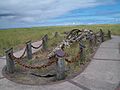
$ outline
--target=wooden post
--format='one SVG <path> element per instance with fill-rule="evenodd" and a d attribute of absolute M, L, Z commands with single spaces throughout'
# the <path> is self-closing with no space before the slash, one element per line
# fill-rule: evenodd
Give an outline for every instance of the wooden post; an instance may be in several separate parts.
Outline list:
<path fill-rule="evenodd" d="M 94 34 L 94 44 L 96 47 L 97 43 L 97 36 L 98 35 Z"/>
<path fill-rule="evenodd" d="M 42 40 L 42 46 L 43 50 L 47 50 L 47 42 L 45 37 L 43 37 Z"/>
<path fill-rule="evenodd" d="M 104 42 L 104 33 L 101 28 L 100 31 L 101 42 Z"/>
<path fill-rule="evenodd" d="M 120 42 L 119 44 L 119 55 L 120 53 Z"/>
<path fill-rule="evenodd" d="M 58 32 L 55 32 L 55 33 L 54 37 L 58 37 Z"/>
<path fill-rule="evenodd" d="M 48 36 L 47 33 L 44 37 L 46 42 L 48 41 Z"/>
<path fill-rule="evenodd" d="M 80 52 L 79 50 L 80 56 L 80 64 L 84 64 L 85 60 L 84 49 L 85 48 L 86 48 L 80 41 L 79 46 Z"/>
<path fill-rule="evenodd" d="M 108 30 L 108 38 L 111 39 L 111 32 L 112 31 Z"/>
<path fill-rule="evenodd" d="M 89 37 L 88 36 L 89 43 L 89 47 L 91 53 L 93 50 L 93 38 L 94 38 L 92 34 L 89 33 L 88 35 Z"/>
<path fill-rule="evenodd" d="M 65 67 L 64 58 L 64 54 L 65 54 L 63 50 L 59 49 L 61 50 L 57 50 L 56 53 L 57 60 L 56 64 L 57 68 L 56 66 L 56 70 L 57 74 L 56 72 L 56 78 L 57 80 L 61 80 L 65 79 Z"/>
<path fill-rule="evenodd" d="M 102 38 L 102 42 L 106 41 L 105 40 L 105 37 L 104 39 L 105 35 L 103 31 Z"/>
<path fill-rule="evenodd" d="M 29 42 L 26 42 L 27 53 L 27 57 L 29 60 L 32 59 L 32 50 L 31 45 L 31 41 L 27 41 Z"/>
<path fill-rule="evenodd" d="M 15 69 L 15 67 L 14 62 L 10 56 L 10 54 L 14 53 L 13 52 L 13 48 L 9 48 L 11 49 L 5 51 L 6 55 L 6 68 L 7 72 L 12 73 L 14 73 Z"/>

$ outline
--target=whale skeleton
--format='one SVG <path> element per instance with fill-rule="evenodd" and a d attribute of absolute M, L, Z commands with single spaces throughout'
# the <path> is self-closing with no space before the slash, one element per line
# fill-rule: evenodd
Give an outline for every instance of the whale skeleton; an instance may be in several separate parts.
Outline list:
<path fill-rule="evenodd" d="M 94 38 L 94 34 L 96 34 L 92 32 L 94 31 L 86 29 L 82 30 L 76 29 L 74 29 L 70 31 L 68 35 L 67 35 L 65 40 L 62 41 L 59 45 L 54 48 L 52 52 L 48 54 L 48 58 L 50 58 L 54 56 L 55 56 L 55 52 L 58 50 L 65 48 L 69 48 L 71 44 L 76 43 L 74 42 L 79 42 L 85 38 Z M 99 33 L 98 34 L 99 36 Z"/>

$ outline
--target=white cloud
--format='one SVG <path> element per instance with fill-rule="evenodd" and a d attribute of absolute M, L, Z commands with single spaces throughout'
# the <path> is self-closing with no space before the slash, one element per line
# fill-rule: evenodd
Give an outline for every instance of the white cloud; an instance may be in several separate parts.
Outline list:
<path fill-rule="evenodd" d="M 20 21 L 31 22 L 35 21 L 35 22 L 39 21 L 43 21 L 51 18 L 55 18 L 56 17 L 64 14 L 72 10 L 81 8 L 85 8 L 92 7 L 103 4 L 108 3 L 114 2 L 114 0 L 105 0 L 107 1 L 100 0 L 102 1 L 98 0 L 0 0 L 0 14 L 14 14 L 13 18 L 12 16 L 7 16 L 6 17 L 5 15 L 6 19 L 10 19 L 8 18 L 10 17 L 11 20 L 11 17 L 14 19 L 12 20 Z"/>

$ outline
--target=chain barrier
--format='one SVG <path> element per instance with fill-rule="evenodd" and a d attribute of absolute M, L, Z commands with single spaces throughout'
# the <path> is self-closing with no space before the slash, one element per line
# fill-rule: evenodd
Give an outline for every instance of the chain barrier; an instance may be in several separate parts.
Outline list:
<path fill-rule="evenodd" d="M 96 33 L 94 33 L 92 34 L 96 36 L 89 37 L 89 39 L 94 41 L 96 38 L 98 42 L 100 37 L 101 37 L 100 32 L 100 31 Z M 78 59 L 79 61 L 80 56 L 80 52 L 78 55 L 71 60 L 69 60 L 66 58 L 65 57 L 65 61 L 69 63 L 73 63 L 77 61 Z"/>
<path fill-rule="evenodd" d="M 45 68 L 49 66 L 50 66 L 58 60 L 54 59 L 52 61 L 52 57 L 46 64 L 40 65 L 31 65 L 23 63 L 22 63 L 20 59 L 22 59 L 25 54 L 25 53 L 27 50 L 27 49 L 26 47 L 23 53 L 20 57 L 15 57 L 13 54 L 13 52 L 9 53 L 9 59 L 10 57 L 12 61 L 13 60 L 18 64 L 23 67 L 31 69 L 38 69 Z M 65 61 L 69 63 L 73 63 L 79 60 L 80 56 L 80 53 L 79 53 L 71 60 L 67 60 L 69 59 L 65 58 Z M 30 46 L 35 49 L 39 49 L 42 45 L 43 44 L 39 45 L 40 46 L 36 47 L 32 45 Z M 97 41 L 99 36 L 100 38 L 101 36 L 102 35 L 98 36 L 100 35 L 97 36 L 98 33 L 99 33 L 101 32 L 97 32 L 97 33 L 95 33 Z M 80 32 L 79 29 L 78 31 Z M 68 36 L 69 36 L 69 35 L 68 34 Z M 92 39 L 93 39 L 93 38 L 92 37 Z"/>
<path fill-rule="evenodd" d="M 45 64 L 40 66 L 36 65 L 38 66 L 34 65 L 33 66 L 31 65 L 25 64 L 20 61 L 20 60 L 15 58 L 12 52 L 11 54 L 10 52 L 9 56 L 11 59 L 12 60 L 13 60 L 18 64 L 23 67 L 31 69 L 38 69 L 45 68 L 49 66 L 50 66 L 58 60 L 51 60 L 50 58 L 49 62 L 48 62 Z"/>

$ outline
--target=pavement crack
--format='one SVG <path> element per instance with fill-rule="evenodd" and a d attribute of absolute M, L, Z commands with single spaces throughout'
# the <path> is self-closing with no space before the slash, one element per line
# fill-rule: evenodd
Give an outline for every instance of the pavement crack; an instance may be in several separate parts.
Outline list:
<path fill-rule="evenodd" d="M 101 48 L 112 49 L 118 49 L 120 48 L 114 47 L 99 47 Z"/>
<path fill-rule="evenodd" d="M 92 59 L 97 60 L 101 61 L 99 60 L 108 61 L 120 61 L 120 59 L 103 59 L 97 58 L 92 58 Z"/>
<path fill-rule="evenodd" d="M 67 80 L 68 82 L 84 90 L 92 90 L 80 84 L 75 82 L 72 80 Z"/>

